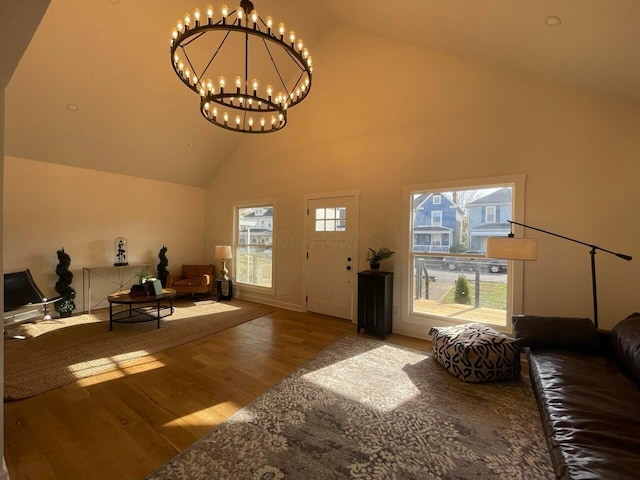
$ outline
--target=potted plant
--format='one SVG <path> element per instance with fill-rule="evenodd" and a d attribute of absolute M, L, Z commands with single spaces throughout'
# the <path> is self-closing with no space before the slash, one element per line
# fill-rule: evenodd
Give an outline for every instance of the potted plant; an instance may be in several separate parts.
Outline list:
<path fill-rule="evenodd" d="M 369 250 L 367 259 L 369 262 L 371 270 L 375 271 L 379 270 L 380 266 L 380 262 L 387 259 L 391 257 L 395 252 L 386 247 L 382 247 L 378 250 L 375 250 L 369 246 L 368 250 Z"/>
<path fill-rule="evenodd" d="M 75 290 L 70 286 L 73 278 L 73 274 L 69 269 L 71 261 L 69 255 L 62 249 L 57 251 L 57 256 L 59 261 L 55 271 L 59 278 L 55 285 L 55 291 L 64 298 L 54 303 L 56 311 L 59 313 L 60 317 L 70 317 L 75 307 L 74 299 L 76 294 Z"/>
<path fill-rule="evenodd" d="M 147 269 L 146 267 L 136 273 L 135 276 L 138 277 L 138 283 L 141 285 L 145 283 L 148 278 L 152 277 L 152 275 L 148 268 Z"/>

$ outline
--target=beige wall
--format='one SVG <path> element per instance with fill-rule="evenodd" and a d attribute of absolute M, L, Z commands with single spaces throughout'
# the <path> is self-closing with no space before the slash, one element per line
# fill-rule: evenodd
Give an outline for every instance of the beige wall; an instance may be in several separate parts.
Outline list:
<path fill-rule="evenodd" d="M 4 2 L 0 7 L 2 14 L 0 18 L 0 164 L 0 209 L 3 209 L 3 180 L 5 115 L 5 88 L 11 78 L 18 63 L 31 39 L 51 0 L 24 0 L 20 2 Z M 0 451 L 4 451 L 4 419 L 3 406 L 0 404 Z M 3 343 L 0 347 L 0 392 L 3 392 L 4 378 L 3 374 L 4 368 L 4 347 Z M 9 479 L 3 455 L 0 471 L 0 480 Z M 0 249 L 2 246 L 3 228 L 0 224 Z M 0 303 L 4 303 L 4 288 L 0 292 Z M 0 259 L 0 268 L 2 268 L 2 259 Z"/>
<path fill-rule="evenodd" d="M 12 272 L 30 268 L 37 283 L 46 295 L 54 294 L 53 288 L 56 281 L 55 268 L 58 262 L 56 252 L 62 246 L 71 257 L 71 269 L 74 274 L 73 286 L 78 294 L 76 306 L 82 308 L 83 267 L 114 264 L 113 242 L 118 235 L 127 238 L 129 263 L 150 262 L 155 270 L 160 248 L 166 244 L 170 272 L 177 273 L 183 263 L 200 263 L 204 261 L 204 189 L 11 157 L 5 157 L 4 172 L 4 272 Z M 106 278 L 103 283 L 93 280 L 94 301 L 100 300 L 111 286 Z M 132 269 L 127 275 L 132 276 L 137 269 Z"/>
<path fill-rule="evenodd" d="M 366 247 L 386 246 L 403 253 L 403 232 L 408 228 L 402 188 L 413 184 L 525 173 L 527 177 L 525 219 L 529 224 L 638 257 L 639 252 L 640 224 L 637 220 L 640 137 L 640 106 L 563 86 L 537 82 L 512 73 L 346 30 L 332 31 L 314 51 L 315 76 L 310 98 L 289 112 L 289 125 L 281 132 L 272 135 L 248 137 L 207 188 L 207 245 L 232 241 L 232 203 L 264 197 L 277 199 L 278 263 L 275 270 L 276 297 L 264 300 L 304 309 L 303 250 L 303 199 L 306 194 L 345 190 L 361 190 L 359 269 L 366 269 Z M 592 317 L 589 248 L 530 231 L 526 235 L 539 238 L 539 260 L 525 265 L 524 309 L 525 313 Z M 639 307 L 632 288 L 640 274 L 640 257 L 629 263 L 604 253 L 597 255 L 601 327 L 609 327 Z M 407 255 L 399 254 L 384 266 L 395 271 L 394 304 L 404 310 L 402 318 L 394 320 L 394 331 L 425 336 L 427 329 L 409 322 L 406 314 L 407 284 Z"/>

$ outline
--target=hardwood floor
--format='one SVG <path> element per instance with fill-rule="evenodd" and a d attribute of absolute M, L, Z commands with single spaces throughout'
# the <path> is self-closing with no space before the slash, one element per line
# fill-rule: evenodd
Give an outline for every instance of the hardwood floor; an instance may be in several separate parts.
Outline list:
<path fill-rule="evenodd" d="M 355 335 L 356 326 L 347 321 L 314 314 L 305 314 L 277 309 L 273 313 L 188 344 L 140 359 L 123 368 L 86 379 L 32 398 L 5 404 L 5 458 L 11 480 L 113 480 L 142 479 L 228 417 L 343 335 Z M 386 341 L 428 351 L 431 342 L 391 334 Z"/>

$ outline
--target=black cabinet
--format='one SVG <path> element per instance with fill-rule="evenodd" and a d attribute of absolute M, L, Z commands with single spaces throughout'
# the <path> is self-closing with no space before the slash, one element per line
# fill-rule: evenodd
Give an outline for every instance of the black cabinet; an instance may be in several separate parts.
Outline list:
<path fill-rule="evenodd" d="M 372 330 L 386 338 L 386 334 L 391 333 L 392 329 L 393 287 L 393 272 L 362 271 L 358 273 L 358 319 L 357 330 L 358 334 L 362 328 Z"/>

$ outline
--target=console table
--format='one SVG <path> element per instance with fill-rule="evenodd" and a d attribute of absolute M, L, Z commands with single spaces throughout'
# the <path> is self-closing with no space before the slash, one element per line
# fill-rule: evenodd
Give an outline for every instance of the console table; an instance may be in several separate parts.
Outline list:
<path fill-rule="evenodd" d="M 157 328 L 160 328 L 160 320 L 165 317 L 172 315 L 174 311 L 173 300 L 177 292 L 173 289 L 165 288 L 160 295 L 131 295 L 129 291 L 123 291 L 108 296 L 109 306 L 109 330 L 111 331 L 113 327 L 113 323 L 137 323 L 157 320 Z M 113 304 L 129 305 L 129 308 L 115 313 L 113 311 Z M 163 300 L 168 300 L 170 305 L 160 305 Z"/>
<path fill-rule="evenodd" d="M 114 266 L 116 265 L 108 265 L 89 267 L 83 267 L 83 313 L 91 313 L 92 308 L 96 308 L 99 304 L 107 299 L 108 295 L 123 290 L 127 284 L 131 283 L 137 279 L 135 273 L 144 268 L 150 269 L 153 265 L 149 263 L 140 263 L 138 264 L 133 264 Z M 109 293 L 96 302 L 92 302 L 91 293 L 92 295 L 92 277 L 96 278 L 116 286 L 110 288 Z"/>

